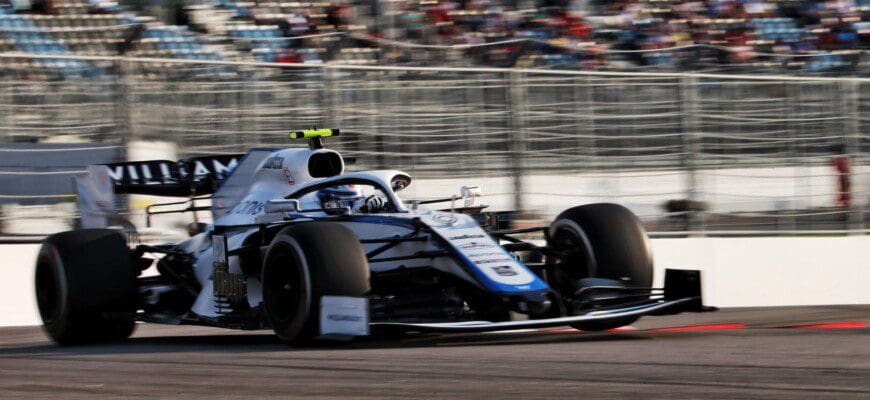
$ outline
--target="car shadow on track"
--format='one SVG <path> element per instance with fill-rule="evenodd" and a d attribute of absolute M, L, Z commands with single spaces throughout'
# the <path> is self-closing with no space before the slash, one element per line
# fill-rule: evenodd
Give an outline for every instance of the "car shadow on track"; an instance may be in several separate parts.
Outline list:
<path fill-rule="evenodd" d="M 74 355 L 133 354 L 187 352 L 233 353 L 244 352 L 309 351 L 341 351 L 367 349 L 387 349 L 433 347 L 486 346 L 528 345 L 562 343 L 647 340 L 650 336 L 632 332 L 587 332 L 579 333 L 519 332 L 472 334 L 411 334 L 401 337 L 386 338 L 378 337 L 361 338 L 348 342 L 335 342 L 317 341 L 304 346 L 289 346 L 278 339 L 275 335 L 264 332 L 256 332 L 225 334 L 171 335 L 171 330 L 163 330 L 164 336 L 136 336 L 124 342 L 80 346 L 60 347 L 38 337 L 19 346 L 9 345 L 0 347 L 0 357 L 27 355 L 39 356 Z"/>

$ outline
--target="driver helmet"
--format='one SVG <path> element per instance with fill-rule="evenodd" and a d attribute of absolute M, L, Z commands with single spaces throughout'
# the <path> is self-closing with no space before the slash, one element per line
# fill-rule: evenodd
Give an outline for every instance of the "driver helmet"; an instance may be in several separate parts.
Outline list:
<path fill-rule="evenodd" d="M 339 186 L 321 189 L 317 192 L 317 196 L 322 208 L 347 207 L 353 207 L 354 200 L 361 198 L 363 195 L 361 191 L 352 185 L 343 185 Z"/>

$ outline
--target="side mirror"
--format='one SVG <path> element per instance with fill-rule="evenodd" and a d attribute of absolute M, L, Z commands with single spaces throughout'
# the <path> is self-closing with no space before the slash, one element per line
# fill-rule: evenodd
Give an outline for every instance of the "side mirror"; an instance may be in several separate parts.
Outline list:
<path fill-rule="evenodd" d="M 406 188 L 411 184 L 411 177 L 403 174 L 396 174 L 391 180 L 391 187 L 394 192 L 398 192 Z"/>
<path fill-rule="evenodd" d="M 474 203 L 476 198 L 482 197 L 482 190 L 481 186 L 477 185 L 475 186 L 465 186 L 461 187 L 461 198 L 464 199 L 464 203 L 465 207 L 471 207 Z"/>
<path fill-rule="evenodd" d="M 273 213 L 294 212 L 298 212 L 300 209 L 300 202 L 296 199 L 274 199 L 266 202 L 264 209 L 264 213 Z"/>

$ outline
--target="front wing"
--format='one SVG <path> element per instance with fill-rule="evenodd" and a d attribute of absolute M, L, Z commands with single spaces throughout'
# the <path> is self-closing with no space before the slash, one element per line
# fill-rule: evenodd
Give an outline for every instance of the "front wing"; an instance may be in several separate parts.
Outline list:
<path fill-rule="evenodd" d="M 415 323 L 407 322 L 375 322 L 370 325 L 374 328 L 427 332 L 450 333 L 463 333 L 512 330 L 534 328 L 544 328 L 569 325 L 582 322 L 614 320 L 647 315 L 666 315 L 684 312 L 701 312 L 714 311 L 716 308 L 703 306 L 701 291 L 700 271 L 690 270 L 676 270 L 668 269 L 666 272 L 664 294 L 663 298 L 629 306 L 611 308 L 593 311 L 581 315 L 542 319 L 495 322 L 488 321 L 434 322 Z"/>

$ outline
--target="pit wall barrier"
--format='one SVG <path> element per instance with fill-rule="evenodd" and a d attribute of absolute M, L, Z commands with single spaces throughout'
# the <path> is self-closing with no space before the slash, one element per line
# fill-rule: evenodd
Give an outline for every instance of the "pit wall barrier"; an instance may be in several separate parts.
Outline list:
<path fill-rule="evenodd" d="M 703 288 L 706 304 L 721 307 L 747 307 L 852 304 L 870 304 L 870 236 L 816 237 L 696 238 L 651 239 L 656 266 L 656 285 L 662 285 L 663 268 L 694 268 L 702 270 Z M 34 264 L 39 245 L 0 245 L 0 326 L 36 325 L 40 323 L 34 295 Z"/>

